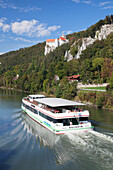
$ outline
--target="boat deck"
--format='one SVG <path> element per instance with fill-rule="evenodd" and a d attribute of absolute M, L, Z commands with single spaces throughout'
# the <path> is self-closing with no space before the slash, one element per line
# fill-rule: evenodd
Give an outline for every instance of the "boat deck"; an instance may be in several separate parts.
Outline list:
<path fill-rule="evenodd" d="M 66 111 L 62 111 L 64 110 L 60 108 L 55 108 L 49 107 L 46 105 L 41 104 L 36 101 L 35 100 L 31 101 L 27 98 L 25 98 L 23 99 L 30 103 L 40 107 L 41 108 L 51 112 L 55 114 L 64 113 L 66 113 L 67 110 L 68 113 L 75 112 L 81 112 L 84 110 L 82 109 L 77 108 L 72 110 L 73 109 L 70 110 L 66 109 L 68 110 L 64 109 Z"/>

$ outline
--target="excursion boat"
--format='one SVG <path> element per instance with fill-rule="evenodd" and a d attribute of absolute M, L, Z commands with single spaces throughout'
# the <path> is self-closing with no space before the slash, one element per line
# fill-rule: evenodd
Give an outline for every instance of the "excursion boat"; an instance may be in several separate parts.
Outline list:
<path fill-rule="evenodd" d="M 68 100 L 60 98 L 47 98 L 43 95 L 30 95 L 28 96 L 23 98 L 21 107 L 23 111 L 25 111 L 28 115 L 30 117 L 44 127 L 56 134 L 63 134 L 71 132 L 84 131 L 86 131 L 85 132 L 93 129 L 93 127 L 89 121 L 88 122 L 89 112 L 88 110 L 83 110 L 78 108 L 78 106 L 83 105 L 85 105 L 84 104 Z"/>

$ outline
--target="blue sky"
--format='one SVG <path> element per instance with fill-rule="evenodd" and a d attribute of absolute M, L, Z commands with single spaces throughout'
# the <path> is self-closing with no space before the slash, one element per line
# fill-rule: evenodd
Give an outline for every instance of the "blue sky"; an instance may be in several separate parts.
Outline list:
<path fill-rule="evenodd" d="M 80 31 L 86 29 L 93 24 L 94 24 L 100 20 L 100 19 L 104 19 L 106 15 L 110 15 L 113 14 L 113 1 L 111 0 L 0 0 L 0 54 L 14 50 L 18 50 L 20 48 L 28 47 L 44 41 L 49 38 L 57 38 L 64 33 L 65 34 L 67 34 Z"/>

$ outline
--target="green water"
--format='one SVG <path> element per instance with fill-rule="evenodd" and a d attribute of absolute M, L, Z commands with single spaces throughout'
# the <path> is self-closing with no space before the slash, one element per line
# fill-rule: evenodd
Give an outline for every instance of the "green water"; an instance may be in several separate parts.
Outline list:
<path fill-rule="evenodd" d="M 94 131 L 86 133 L 71 134 L 65 135 L 56 135 L 42 127 L 27 116 L 21 109 L 21 100 L 23 96 L 26 96 L 26 94 L 20 92 L 16 92 L 5 90 L 0 90 L 0 170 L 61 170 L 107 170 L 113 170 L 113 112 L 97 109 L 93 107 L 84 107 L 90 111 L 90 120 L 95 127 Z"/>

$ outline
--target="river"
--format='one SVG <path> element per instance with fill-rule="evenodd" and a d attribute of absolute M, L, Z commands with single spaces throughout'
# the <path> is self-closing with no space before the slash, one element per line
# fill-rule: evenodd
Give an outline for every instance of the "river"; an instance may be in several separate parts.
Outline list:
<path fill-rule="evenodd" d="M 105 110 L 99 109 L 92 107 L 85 106 L 90 112 L 90 120 L 95 127 L 94 131 L 82 133 L 75 134 L 61 135 L 56 135 L 42 127 L 27 116 L 21 109 L 21 100 L 23 96 L 27 96 L 24 93 L 5 90 L 0 90 L 0 170 L 112 170 L 113 168 L 113 112 Z"/>

